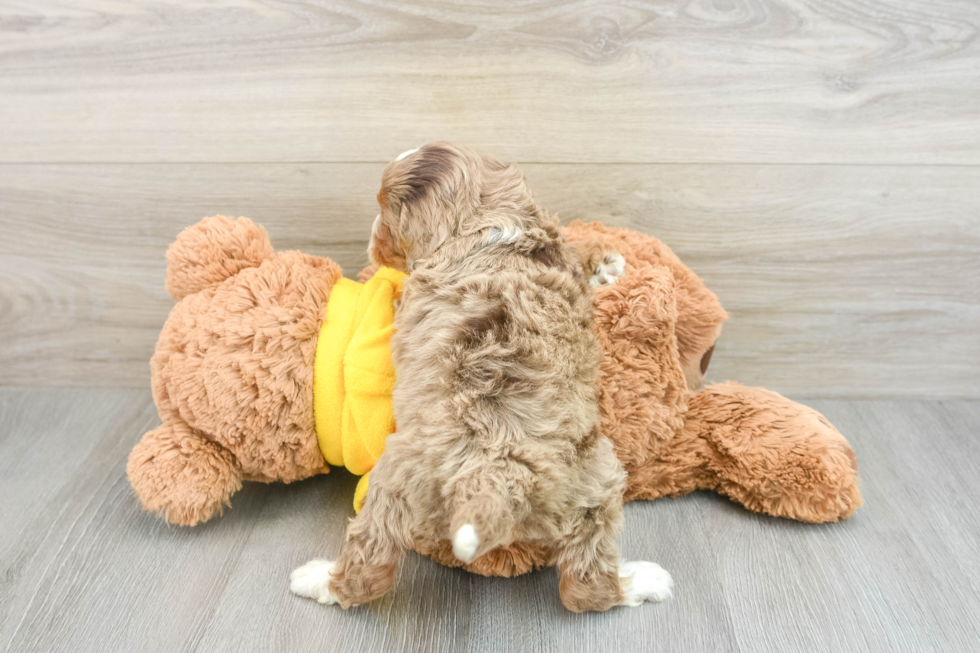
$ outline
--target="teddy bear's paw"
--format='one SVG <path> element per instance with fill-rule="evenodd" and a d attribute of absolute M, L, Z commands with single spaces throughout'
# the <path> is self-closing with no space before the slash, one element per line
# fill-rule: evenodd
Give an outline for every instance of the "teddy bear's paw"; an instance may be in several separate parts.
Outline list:
<path fill-rule="evenodd" d="M 602 262 L 596 266 L 594 273 L 589 282 L 592 287 L 597 287 L 611 285 L 621 278 L 625 272 L 625 259 L 620 253 L 612 252 L 605 255 Z"/>
<path fill-rule="evenodd" d="M 673 580 L 669 573 L 657 564 L 644 561 L 635 561 L 631 562 L 620 562 L 619 573 L 623 583 L 625 597 L 623 604 L 633 607 L 640 606 L 644 601 L 660 602 L 672 596 Z"/>
<path fill-rule="evenodd" d="M 329 591 L 329 584 L 335 564 L 333 561 L 315 559 L 292 571 L 290 578 L 290 589 L 293 593 L 303 597 L 317 600 L 320 604 L 334 604 L 338 602 L 338 598 Z"/>

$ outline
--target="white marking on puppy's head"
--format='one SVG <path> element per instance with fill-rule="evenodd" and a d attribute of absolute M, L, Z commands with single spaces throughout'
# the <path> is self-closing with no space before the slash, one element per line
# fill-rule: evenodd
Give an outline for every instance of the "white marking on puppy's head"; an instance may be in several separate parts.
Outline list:
<path fill-rule="evenodd" d="M 399 161 L 412 154 L 418 151 L 421 148 L 415 148 L 404 152 L 398 156 L 395 160 L 395 161 Z"/>

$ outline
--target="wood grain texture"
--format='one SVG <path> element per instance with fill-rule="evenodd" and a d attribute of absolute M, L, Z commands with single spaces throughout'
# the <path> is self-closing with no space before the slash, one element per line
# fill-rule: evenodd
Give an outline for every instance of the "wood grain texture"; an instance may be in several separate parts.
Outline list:
<path fill-rule="evenodd" d="M 173 529 L 141 511 L 125 478 L 125 457 L 142 432 L 157 422 L 146 390 L 0 389 L 0 394 L 0 650 L 23 652 L 154 651 L 516 651 L 573 653 L 579 651 L 841 651 L 972 651 L 980 634 L 980 570 L 975 552 L 980 544 L 980 451 L 973 435 L 980 420 L 980 401 L 819 401 L 813 403 L 851 439 L 859 461 L 865 506 L 844 523 L 816 526 L 757 516 L 711 493 L 628 505 L 621 547 L 625 558 L 657 560 L 674 574 L 676 597 L 667 603 L 577 616 L 561 608 L 554 570 L 514 579 L 488 579 L 441 567 L 410 553 L 393 592 L 372 606 L 344 611 L 295 597 L 288 592 L 288 571 L 311 557 L 337 554 L 356 479 L 340 472 L 290 485 L 246 484 L 225 516 L 197 529 Z"/>
<path fill-rule="evenodd" d="M 422 141 L 452 139 L 523 162 L 980 163 L 979 4 L 965 0 L 821 0 L 666 0 L 655 2 L 507 2 L 222 0 L 64 3 L 55 0 L 3 1 L 0 12 L 0 160 L 9 162 L 216 161 L 385 161 Z"/>
<path fill-rule="evenodd" d="M 566 219 L 595 219 L 656 235 L 669 244 L 718 294 L 731 314 L 709 371 L 709 380 L 730 379 L 808 396 L 980 396 L 980 194 L 980 167 L 573 165 L 531 164 L 524 166 L 540 203 Z M 148 359 L 172 302 L 163 289 L 164 251 L 182 228 L 211 213 L 246 214 L 267 227 L 277 248 L 294 248 L 336 259 L 352 275 L 366 262 L 365 251 L 382 164 L 263 164 L 107 165 L 0 165 L 0 341 L 0 384 L 149 386 Z"/>
<path fill-rule="evenodd" d="M 980 250 L 980 169 L 841 166 L 745 166 L 553 166 L 528 169 L 531 183 L 548 206 L 566 218 L 597 218 L 614 225 L 636 229 L 663 239 L 715 291 L 730 314 L 709 368 L 708 381 L 735 380 L 795 394 L 844 396 L 980 396 Z"/>
<path fill-rule="evenodd" d="M 864 505 L 847 523 L 813 527 L 782 520 L 775 529 L 771 520 L 747 514 L 719 498 L 704 516 L 739 643 L 748 642 L 751 650 L 973 651 L 980 640 L 980 572 L 975 553 L 980 535 L 980 512 L 977 508 L 978 451 L 974 436 L 980 417 L 976 403 L 903 401 L 845 402 L 821 401 L 812 403 L 850 439 L 858 459 Z M 891 618 L 899 611 L 902 619 Z"/>

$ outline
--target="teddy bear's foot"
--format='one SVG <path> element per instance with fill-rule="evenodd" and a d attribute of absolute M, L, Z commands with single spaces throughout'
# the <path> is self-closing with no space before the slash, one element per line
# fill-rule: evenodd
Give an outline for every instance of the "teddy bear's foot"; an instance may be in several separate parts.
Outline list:
<path fill-rule="evenodd" d="M 330 592 L 329 585 L 335 565 L 333 561 L 315 559 L 292 571 L 290 578 L 290 591 L 301 597 L 315 599 L 322 604 L 335 604 L 339 601 L 338 597 Z"/>
<path fill-rule="evenodd" d="M 711 478 L 706 487 L 711 487 L 757 512 L 813 523 L 832 522 L 850 516 L 862 503 L 858 486 L 856 457 L 846 439 L 818 412 L 765 389 L 746 387 L 734 382 L 708 386 L 691 399 L 686 430 L 694 429 L 708 446 L 704 468 Z"/>
<path fill-rule="evenodd" d="M 223 507 L 230 504 L 230 496 L 241 487 L 242 474 L 231 452 L 196 432 L 183 422 L 172 420 L 147 433 L 132 451 L 127 466 L 127 472 L 131 483 L 145 509 L 161 514 L 170 524 L 191 526 L 209 519 L 222 511 Z"/>

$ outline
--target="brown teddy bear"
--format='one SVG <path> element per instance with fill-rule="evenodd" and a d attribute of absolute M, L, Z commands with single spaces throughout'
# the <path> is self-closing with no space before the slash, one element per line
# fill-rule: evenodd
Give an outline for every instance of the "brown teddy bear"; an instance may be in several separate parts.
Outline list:
<path fill-rule="evenodd" d="M 167 252 L 166 288 L 177 302 L 164 327 L 151 362 L 153 395 L 163 424 L 143 436 L 131 454 L 126 471 L 143 506 L 177 525 L 195 525 L 221 512 L 243 480 L 293 482 L 342 466 L 363 477 L 354 504 L 364 499 L 368 472 L 383 450 L 385 436 L 395 427 L 389 401 L 395 377 L 386 350 L 403 274 L 387 269 L 362 272 L 363 284 L 344 279 L 340 267 L 328 259 L 290 251 L 275 253 L 264 229 L 244 218 L 209 217 L 182 232 Z M 623 278 L 595 291 L 596 324 L 603 351 L 600 384 L 601 423 L 629 477 L 625 500 L 678 496 L 697 489 L 713 489 L 758 512 L 810 522 L 826 522 L 848 517 L 861 505 L 854 453 L 844 437 L 819 413 L 770 391 L 729 382 L 699 389 L 726 314 L 715 296 L 663 243 L 650 236 L 598 224 L 574 222 L 565 229 L 568 240 L 586 252 L 619 251 L 627 262 Z M 549 551 L 521 542 L 489 552 L 465 567 L 483 575 L 516 575 L 548 563 Z M 440 547 L 419 543 L 418 549 L 445 564 L 460 566 L 447 539 Z"/>

